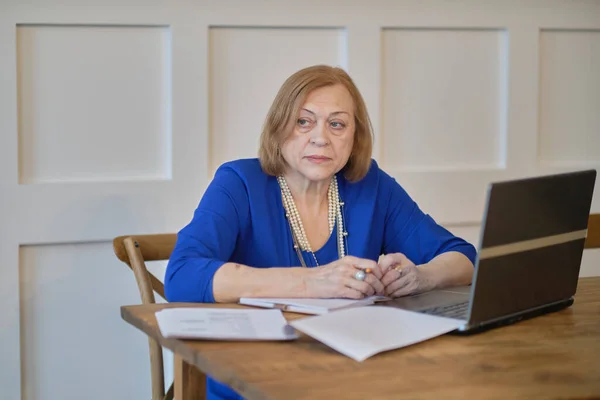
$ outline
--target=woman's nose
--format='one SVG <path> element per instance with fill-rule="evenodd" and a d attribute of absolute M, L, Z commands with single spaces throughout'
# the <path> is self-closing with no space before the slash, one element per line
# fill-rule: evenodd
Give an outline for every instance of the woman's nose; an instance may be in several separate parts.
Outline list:
<path fill-rule="evenodd" d="M 316 124 L 315 128 L 311 131 L 311 143 L 318 146 L 323 146 L 328 144 L 327 135 L 326 125 L 324 124 Z"/>

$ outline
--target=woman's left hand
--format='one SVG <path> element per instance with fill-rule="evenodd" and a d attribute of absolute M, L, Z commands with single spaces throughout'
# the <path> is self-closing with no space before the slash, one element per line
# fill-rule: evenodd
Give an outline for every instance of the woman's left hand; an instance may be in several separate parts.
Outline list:
<path fill-rule="evenodd" d="M 383 275 L 381 281 L 384 287 L 385 295 L 392 298 L 425 292 L 434 288 L 434 281 L 427 270 L 417 266 L 402 253 L 394 253 L 383 256 L 379 263 L 379 267 Z"/>

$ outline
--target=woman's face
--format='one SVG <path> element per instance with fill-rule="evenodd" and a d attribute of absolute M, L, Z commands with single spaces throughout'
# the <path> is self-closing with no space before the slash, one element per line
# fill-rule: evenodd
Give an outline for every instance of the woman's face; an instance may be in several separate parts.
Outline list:
<path fill-rule="evenodd" d="M 281 146 L 282 155 L 289 165 L 285 175 L 301 177 L 313 182 L 328 180 L 345 166 L 351 154 L 354 140 L 355 129 L 354 106 L 352 98 L 347 89 L 341 83 L 316 89 L 308 94 L 299 114 L 292 132 Z"/>

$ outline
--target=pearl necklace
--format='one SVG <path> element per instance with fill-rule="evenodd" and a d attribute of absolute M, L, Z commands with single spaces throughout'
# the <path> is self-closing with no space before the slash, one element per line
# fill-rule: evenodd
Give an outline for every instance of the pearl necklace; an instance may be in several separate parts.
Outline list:
<path fill-rule="evenodd" d="M 310 252 L 315 261 L 317 267 L 319 264 L 307 238 L 301 219 L 290 190 L 283 176 L 277 178 L 280 186 L 282 197 L 284 207 L 286 211 L 286 217 L 291 227 L 294 243 L 294 247 L 296 250 L 303 266 L 306 267 L 304 260 L 298 250 Z M 337 180 L 335 174 L 331 179 L 328 191 L 328 212 L 329 232 L 330 236 L 337 221 L 337 232 L 338 254 L 339 258 L 345 257 L 344 238 L 348 232 L 344 232 L 341 208 L 344 204 L 340 201 Z"/>

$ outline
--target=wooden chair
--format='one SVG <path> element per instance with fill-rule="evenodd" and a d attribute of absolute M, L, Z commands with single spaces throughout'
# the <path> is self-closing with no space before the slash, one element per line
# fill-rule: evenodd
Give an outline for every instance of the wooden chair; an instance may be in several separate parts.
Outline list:
<path fill-rule="evenodd" d="M 587 237 L 585 243 L 585 249 L 596 248 L 600 248 L 600 214 L 591 214 L 589 218 L 588 224 L 588 228 Z"/>
<path fill-rule="evenodd" d="M 163 283 L 147 270 L 145 262 L 150 261 L 168 260 L 173 250 L 177 238 L 176 234 L 155 234 L 153 235 L 120 236 L 113 239 L 113 247 L 115 254 L 119 259 L 130 267 L 134 274 L 137 284 L 142 304 L 155 304 L 155 292 L 165 300 L 164 287 Z M 152 338 L 148 338 L 149 344 L 152 393 L 152 400 L 173 400 L 175 392 L 180 393 L 184 388 L 176 388 L 173 383 L 165 394 L 164 381 L 164 369 L 162 350 L 161 346 Z M 180 383 L 189 390 L 194 392 L 192 397 L 199 400 L 205 398 L 205 375 L 176 356 L 175 361 L 175 370 L 176 382 Z"/>

